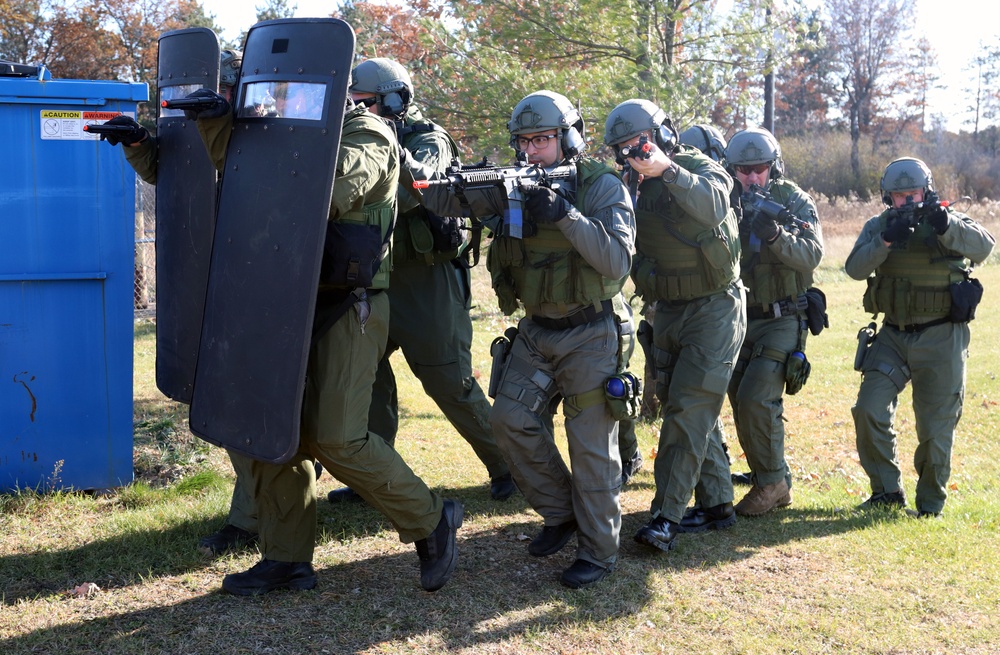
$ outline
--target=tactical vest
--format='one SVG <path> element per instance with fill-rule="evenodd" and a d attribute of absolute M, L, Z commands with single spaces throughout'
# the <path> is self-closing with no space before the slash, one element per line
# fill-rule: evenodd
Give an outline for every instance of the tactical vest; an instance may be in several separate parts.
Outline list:
<path fill-rule="evenodd" d="M 494 239 L 489 249 L 487 263 L 501 311 L 506 315 L 512 314 L 518 307 L 518 298 L 525 306 L 535 306 L 545 303 L 565 305 L 578 304 L 589 304 L 613 298 L 622 288 L 625 280 L 606 278 L 590 266 L 576 250 L 558 227 L 550 224 L 538 224 L 536 235 L 523 239 L 499 236 Z M 613 169 L 594 159 L 586 158 L 577 161 L 576 209 L 581 210 L 590 187 L 597 178 L 605 174 L 617 175 Z"/>
<path fill-rule="evenodd" d="M 378 226 L 381 236 L 385 240 L 396 216 L 396 185 L 385 184 L 378 194 L 373 193 L 366 196 L 366 202 L 361 211 L 349 211 L 339 217 L 338 221 L 347 224 L 356 224 Z M 372 114 L 362 105 L 345 114 L 341 142 L 348 141 L 353 135 L 368 132 L 385 132 L 392 144 L 394 138 L 389 127 L 383 121 Z M 388 247 L 388 252 L 382 259 L 377 272 L 374 277 L 370 288 L 383 289 L 389 287 L 389 275 L 392 268 L 392 254 L 391 237 L 387 242 L 383 242 L 383 248 Z"/>
<path fill-rule="evenodd" d="M 394 238 L 395 251 L 393 258 L 394 264 L 398 266 L 417 264 L 433 265 L 450 261 L 460 256 L 464 246 L 445 251 L 434 250 L 434 236 L 429 223 L 428 210 L 421 205 L 399 213 Z M 420 144 L 425 135 L 432 133 L 444 136 L 450 147 L 450 153 L 441 153 L 450 159 L 459 157 L 459 150 L 457 144 L 446 130 L 429 120 L 425 119 L 418 113 L 411 112 L 402 127 L 397 126 L 397 137 L 401 145 L 412 153 Z M 400 195 L 408 192 L 400 188 Z"/>
<path fill-rule="evenodd" d="M 951 307 L 950 284 L 963 280 L 969 262 L 957 253 L 944 249 L 939 243 L 932 227 L 926 222 L 920 222 L 903 245 L 893 244 L 890 254 L 868 279 L 868 286 L 863 301 L 865 311 L 873 314 L 884 313 L 887 321 L 896 325 L 908 325 L 948 317 Z M 879 216 L 879 233 L 884 232 L 887 226 L 888 211 Z"/>
<path fill-rule="evenodd" d="M 747 306 L 752 307 L 768 306 L 777 301 L 789 298 L 796 299 L 812 286 L 813 280 L 812 272 L 799 271 L 781 262 L 765 244 L 759 244 L 759 248 L 751 248 L 751 233 L 747 224 L 741 232 L 742 253 L 741 266 L 741 277 L 748 289 Z M 796 187 L 780 180 L 771 184 L 768 189 L 772 200 L 786 207 Z"/>
<path fill-rule="evenodd" d="M 730 209 L 724 221 L 715 229 L 707 230 L 693 222 L 675 201 L 662 181 L 658 178 L 642 182 L 636 206 L 637 235 L 636 240 L 636 255 L 633 260 L 632 277 L 639 295 L 646 301 L 685 301 L 717 293 L 727 288 L 738 276 L 740 251 L 739 234 L 735 212 Z M 699 164 L 696 158 L 682 152 L 675 156 L 674 162 L 686 170 L 694 170 Z"/>

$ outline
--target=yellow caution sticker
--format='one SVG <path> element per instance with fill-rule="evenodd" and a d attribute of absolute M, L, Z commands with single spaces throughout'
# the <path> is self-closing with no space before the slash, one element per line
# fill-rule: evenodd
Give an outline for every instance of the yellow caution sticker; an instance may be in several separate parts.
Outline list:
<path fill-rule="evenodd" d="M 123 112 L 111 111 L 97 111 L 41 109 L 40 114 L 40 138 L 44 140 L 80 140 L 95 141 L 100 139 L 99 135 L 84 131 L 84 125 L 97 124 L 102 124 L 124 113 Z M 130 112 L 125 112 L 126 115 L 135 116 Z"/>

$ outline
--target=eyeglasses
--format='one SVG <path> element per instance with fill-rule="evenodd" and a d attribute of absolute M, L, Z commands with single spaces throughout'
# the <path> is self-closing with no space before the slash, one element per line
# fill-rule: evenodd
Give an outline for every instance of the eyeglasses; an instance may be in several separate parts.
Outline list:
<path fill-rule="evenodd" d="M 549 140 L 557 138 L 557 135 L 537 135 L 530 138 L 524 137 L 516 137 L 513 139 L 514 143 L 518 150 L 526 150 L 529 143 L 537 149 L 543 149 L 548 145 Z"/>
<path fill-rule="evenodd" d="M 751 165 L 736 165 L 735 167 L 736 171 L 744 175 L 757 174 L 762 174 L 768 171 L 773 163 L 770 162 Z"/>

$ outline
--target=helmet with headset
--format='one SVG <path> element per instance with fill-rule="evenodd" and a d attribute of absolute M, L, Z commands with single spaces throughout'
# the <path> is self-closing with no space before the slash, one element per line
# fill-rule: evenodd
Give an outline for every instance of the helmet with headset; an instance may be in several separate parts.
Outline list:
<path fill-rule="evenodd" d="M 631 99 L 621 103 L 613 109 L 606 120 L 604 138 L 605 144 L 614 149 L 617 163 L 624 164 L 624 160 L 619 153 L 620 145 L 649 130 L 656 146 L 665 152 L 671 152 L 678 143 L 678 135 L 670 119 L 662 109 L 652 102 L 641 99 Z"/>
<path fill-rule="evenodd" d="M 883 202 L 889 207 L 893 206 L 891 193 L 921 188 L 925 199 L 933 190 L 933 180 L 931 171 L 923 161 L 912 157 L 905 157 L 894 160 L 886 166 L 880 181 L 880 188 Z"/>
<path fill-rule="evenodd" d="M 727 143 L 720 130 L 709 124 L 695 124 L 679 134 L 679 142 L 697 148 L 717 162 L 721 162 L 725 157 Z"/>
<path fill-rule="evenodd" d="M 511 137 L 511 146 L 517 149 L 517 136 L 524 134 L 531 134 L 551 129 L 557 130 L 557 135 L 564 159 L 573 159 L 583 151 L 585 144 L 583 135 L 584 122 L 580 113 L 574 105 L 563 95 L 546 90 L 542 90 L 528 95 L 515 106 L 508 127 Z"/>
<path fill-rule="evenodd" d="M 396 61 L 385 58 L 372 58 L 358 64 L 352 71 L 349 93 L 369 93 L 375 96 L 374 102 L 378 102 L 381 116 L 395 120 L 403 120 L 413 99 L 413 86 L 410 76 L 404 67 Z"/>

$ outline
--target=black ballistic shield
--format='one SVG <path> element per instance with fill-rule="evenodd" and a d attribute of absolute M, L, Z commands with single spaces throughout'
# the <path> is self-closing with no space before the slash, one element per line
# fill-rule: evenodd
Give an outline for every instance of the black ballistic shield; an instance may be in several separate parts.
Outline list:
<path fill-rule="evenodd" d="M 317 290 L 355 41 L 353 28 L 339 19 L 281 19 L 258 23 L 249 30 L 245 46 L 235 122 L 223 173 L 204 322 L 189 423 L 197 436 L 262 461 L 283 464 L 298 450 L 301 409 Z"/>
<path fill-rule="evenodd" d="M 156 208 L 157 223 L 156 236 L 156 383 L 161 392 L 173 399 L 187 404 L 191 401 L 203 317 L 215 223 L 217 188 L 217 174 L 193 122 L 185 119 L 183 111 L 160 110 L 157 126 L 158 154 Z M 204 27 L 165 32 L 159 39 L 158 74 L 158 92 L 160 100 L 182 98 L 199 88 L 218 89 L 220 48 L 216 33 Z"/>

